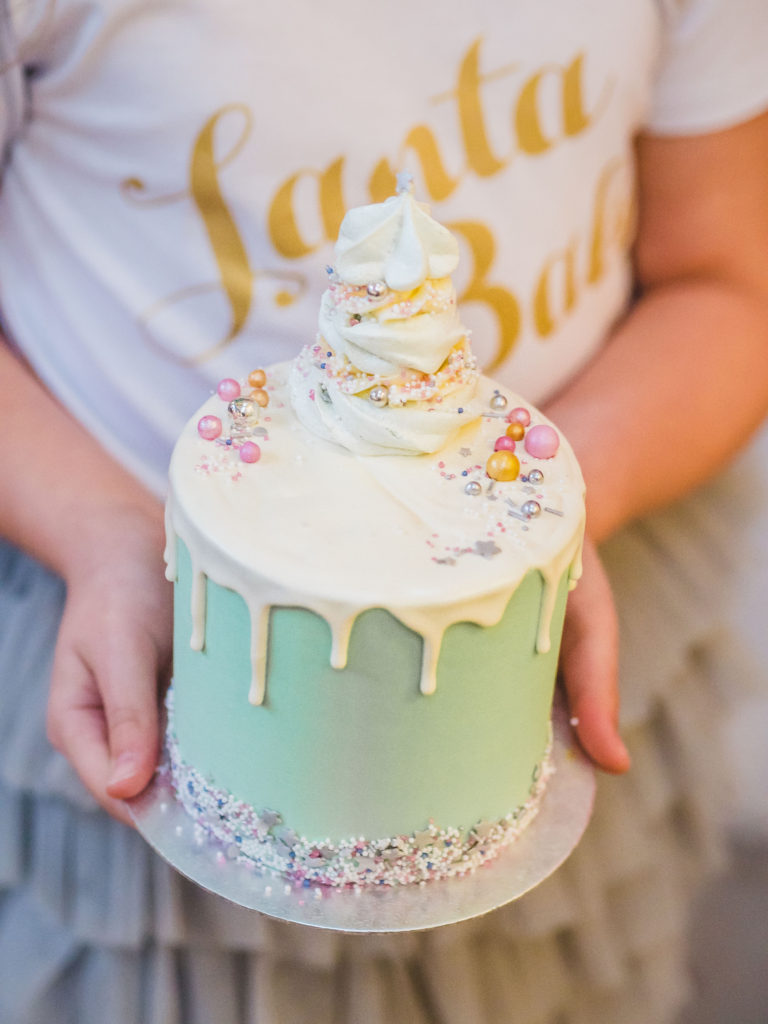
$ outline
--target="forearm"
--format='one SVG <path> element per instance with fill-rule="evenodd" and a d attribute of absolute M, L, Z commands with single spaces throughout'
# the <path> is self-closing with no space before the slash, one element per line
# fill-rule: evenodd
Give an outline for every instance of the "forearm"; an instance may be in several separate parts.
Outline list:
<path fill-rule="evenodd" d="M 162 511 L 160 503 L 129 473 L 124 470 L 100 445 L 47 391 L 0 340 L 0 399 L 10 429 L 0 441 L 0 533 L 61 575 L 68 577 L 78 566 L 90 546 L 93 534 L 116 509 L 129 521 L 135 517 L 143 529 L 155 533 L 158 547 L 162 542 Z"/>
<path fill-rule="evenodd" d="M 768 411 L 768 299 L 752 286 L 702 277 L 682 280 L 652 288 L 637 304 L 601 353 L 567 389 L 554 399 L 546 409 L 572 443 L 581 462 L 587 484 L 590 534 L 600 542 L 628 521 L 680 497 L 714 474 L 756 429 Z"/>

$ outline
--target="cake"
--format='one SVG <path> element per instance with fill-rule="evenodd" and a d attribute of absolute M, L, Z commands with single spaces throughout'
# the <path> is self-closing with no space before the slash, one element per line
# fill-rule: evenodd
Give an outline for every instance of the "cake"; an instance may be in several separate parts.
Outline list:
<path fill-rule="evenodd" d="M 320 309 L 319 334 L 294 360 L 224 381 L 184 428 L 172 455 L 167 513 L 167 573 L 175 583 L 174 677 L 168 700 L 167 765 L 178 798 L 203 831 L 222 843 L 226 853 L 307 885 L 358 886 L 410 884 L 468 873 L 492 858 L 533 820 L 551 774 L 551 709 L 567 590 L 578 577 L 584 520 L 583 480 L 572 451 L 557 429 L 526 400 L 479 374 L 450 279 L 458 261 L 458 244 L 403 183 L 391 199 L 346 213 Z"/>

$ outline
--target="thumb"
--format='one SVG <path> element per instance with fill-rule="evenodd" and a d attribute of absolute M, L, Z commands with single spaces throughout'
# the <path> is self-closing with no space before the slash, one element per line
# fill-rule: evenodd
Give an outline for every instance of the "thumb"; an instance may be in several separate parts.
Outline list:
<path fill-rule="evenodd" d="M 138 795 L 151 780 L 158 760 L 159 744 L 159 718 L 157 696 L 157 680 L 158 670 L 156 653 L 153 644 L 136 644 L 130 652 L 124 652 L 117 671 L 107 674 L 102 687 L 110 763 L 106 789 L 108 795 L 114 798 L 125 799 Z"/>
<path fill-rule="evenodd" d="M 630 764 L 629 754 L 619 734 L 617 724 L 617 703 L 612 685 L 613 672 L 612 657 L 604 645 L 604 637 L 591 636 L 572 646 L 563 662 L 562 669 L 571 715 L 581 746 L 594 762 L 608 772 L 620 774 L 626 771 Z"/>
<path fill-rule="evenodd" d="M 609 583 L 593 545 L 586 543 L 584 550 L 584 573 L 580 584 L 569 597 L 561 652 L 560 667 L 572 718 L 581 745 L 592 760 L 606 771 L 619 774 L 629 769 L 630 757 L 618 731 L 618 623 Z"/>

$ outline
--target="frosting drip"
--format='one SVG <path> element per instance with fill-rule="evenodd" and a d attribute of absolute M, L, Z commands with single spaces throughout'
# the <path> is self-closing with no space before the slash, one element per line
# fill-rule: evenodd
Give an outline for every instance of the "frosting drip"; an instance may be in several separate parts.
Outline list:
<path fill-rule="evenodd" d="M 434 693 L 443 637 L 452 624 L 464 621 L 492 627 L 500 620 L 513 593 L 528 571 L 538 570 L 544 582 L 535 647 L 548 652 L 557 591 L 564 574 L 577 579 L 584 520 L 583 485 L 575 458 L 566 444 L 547 462 L 521 455 L 522 472 L 543 466 L 546 479 L 535 487 L 523 480 L 491 484 L 481 466 L 506 421 L 490 412 L 496 389 L 483 380 L 479 400 L 486 414 L 465 428 L 437 457 L 355 456 L 304 431 L 286 404 L 287 367 L 271 370 L 272 401 L 269 435 L 261 462 L 233 478 L 224 474 L 237 454 L 233 448 L 200 439 L 194 419 L 188 425 L 173 456 L 167 518 L 169 576 L 174 579 L 176 536 L 184 542 L 192 557 L 192 647 L 201 649 L 205 635 L 205 579 L 240 593 L 248 607 L 251 625 L 251 679 L 249 700 L 256 705 L 265 701 L 269 613 L 274 606 L 307 608 L 327 621 L 331 635 L 330 664 L 337 669 L 345 668 L 350 634 L 357 617 L 371 607 L 384 608 L 423 639 L 420 692 Z M 548 510 L 528 521 L 517 511 L 532 494 Z M 213 444 L 222 461 L 217 476 L 202 456 Z M 466 482 L 481 483 L 482 495 L 469 496 Z M 535 423 L 545 418 L 528 406 Z M 508 403 L 523 404 L 517 396 L 509 395 Z M 216 397 L 203 410 L 214 412 Z"/>
<path fill-rule="evenodd" d="M 349 642 L 355 619 L 370 607 L 383 607 L 410 629 L 421 636 L 423 648 L 419 689 L 422 694 L 431 695 L 437 690 L 437 670 L 443 637 L 450 626 L 460 622 L 470 622 L 487 627 L 497 625 L 520 581 L 473 603 L 471 613 L 464 603 L 425 609 L 390 607 L 379 603 L 360 607 L 320 600 L 310 596 L 288 598 L 265 580 L 238 580 L 215 558 L 208 571 L 203 571 L 194 540 L 183 531 L 179 535 L 192 553 L 192 630 L 189 646 L 198 651 L 203 650 L 205 633 L 205 587 L 207 578 L 240 593 L 247 605 L 251 624 L 251 681 L 248 697 L 250 704 L 259 705 L 265 701 L 270 609 L 275 606 L 305 608 L 325 619 L 331 631 L 330 666 L 340 671 L 346 667 Z M 581 542 L 580 535 L 542 574 L 544 582 L 536 644 L 537 652 L 546 653 L 551 649 L 551 625 L 559 583 L 564 571 L 570 570 L 570 579 L 575 580 L 575 565 Z M 177 536 L 171 532 L 168 543 L 176 544 Z"/>
<path fill-rule="evenodd" d="M 342 223 L 329 285 L 322 299 L 317 343 L 304 349 L 288 370 L 283 365 L 269 370 L 271 400 L 262 389 L 251 393 L 261 408 L 270 403 L 269 429 L 258 427 L 265 446 L 257 470 L 233 472 L 231 462 L 251 428 L 246 421 L 227 439 L 202 441 L 193 420 L 182 436 L 172 458 L 168 522 L 170 561 L 177 533 L 192 555 L 192 648 L 204 647 L 206 578 L 242 594 L 250 613 L 252 677 L 249 700 L 257 705 L 265 699 L 269 609 L 279 605 L 306 608 L 323 617 L 331 629 L 331 666 L 345 668 L 350 635 L 357 617 L 368 608 L 381 607 L 422 637 L 421 693 L 435 692 L 443 635 L 454 624 L 468 621 L 487 628 L 499 622 L 515 590 L 528 572 L 537 569 L 544 580 L 535 648 L 548 652 L 557 591 L 564 574 L 577 575 L 584 522 L 583 482 L 572 452 L 540 413 L 481 378 L 458 312 L 450 275 L 459 263 L 457 241 L 403 185 L 388 201 L 351 210 Z M 517 449 L 501 412 L 511 400 L 549 443 L 539 450 L 548 467 L 526 476 L 523 469 L 536 461 L 536 445 Z M 218 458 L 200 458 L 200 445 L 224 446 Z M 490 455 L 501 460 L 514 471 L 500 475 L 491 469 Z M 206 422 L 219 422 L 214 398 L 204 409 Z M 199 474 L 225 473 L 219 481 L 193 478 Z M 239 382 L 228 381 L 233 394 L 242 391 Z M 254 376 L 263 384 L 268 376 L 259 370 Z"/>

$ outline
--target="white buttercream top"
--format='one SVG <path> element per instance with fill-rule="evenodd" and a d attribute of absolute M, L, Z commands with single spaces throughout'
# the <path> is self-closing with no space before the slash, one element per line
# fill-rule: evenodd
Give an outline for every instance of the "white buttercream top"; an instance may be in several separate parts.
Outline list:
<path fill-rule="evenodd" d="M 549 621 L 558 584 L 565 572 L 577 577 L 584 518 L 583 481 L 575 457 L 563 438 L 553 458 L 536 459 L 517 443 L 521 474 L 515 481 L 495 482 L 486 477 L 485 465 L 508 421 L 494 405 L 528 410 L 532 426 L 547 422 L 544 416 L 513 393 L 499 391 L 492 382 L 482 377 L 477 400 L 481 413 L 435 455 L 357 455 L 307 429 L 295 415 L 289 397 L 289 364 L 268 369 L 269 406 L 253 438 L 261 447 L 261 458 L 254 465 L 241 462 L 237 442 L 227 445 L 226 432 L 214 442 L 201 439 L 196 426 L 201 415 L 218 416 L 226 423 L 226 404 L 214 395 L 187 425 L 175 449 L 170 472 L 168 575 L 174 576 L 174 536 L 181 536 L 192 554 L 193 575 L 201 585 L 193 592 L 194 646 L 202 644 L 204 635 L 204 576 L 241 594 L 250 608 L 253 625 L 254 682 L 251 700 L 262 700 L 266 623 L 271 605 L 301 606 L 316 611 L 332 625 L 334 667 L 345 664 L 346 641 L 356 616 L 369 607 L 384 607 L 424 639 L 423 690 L 432 691 L 442 635 L 451 624 L 465 620 L 489 626 L 499 621 L 514 590 L 529 570 L 539 570 L 545 582 L 537 646 L 544 651 L 549 647 Z M 539 510 L 527 518 L 522 506 L 534 501 Z"/>

